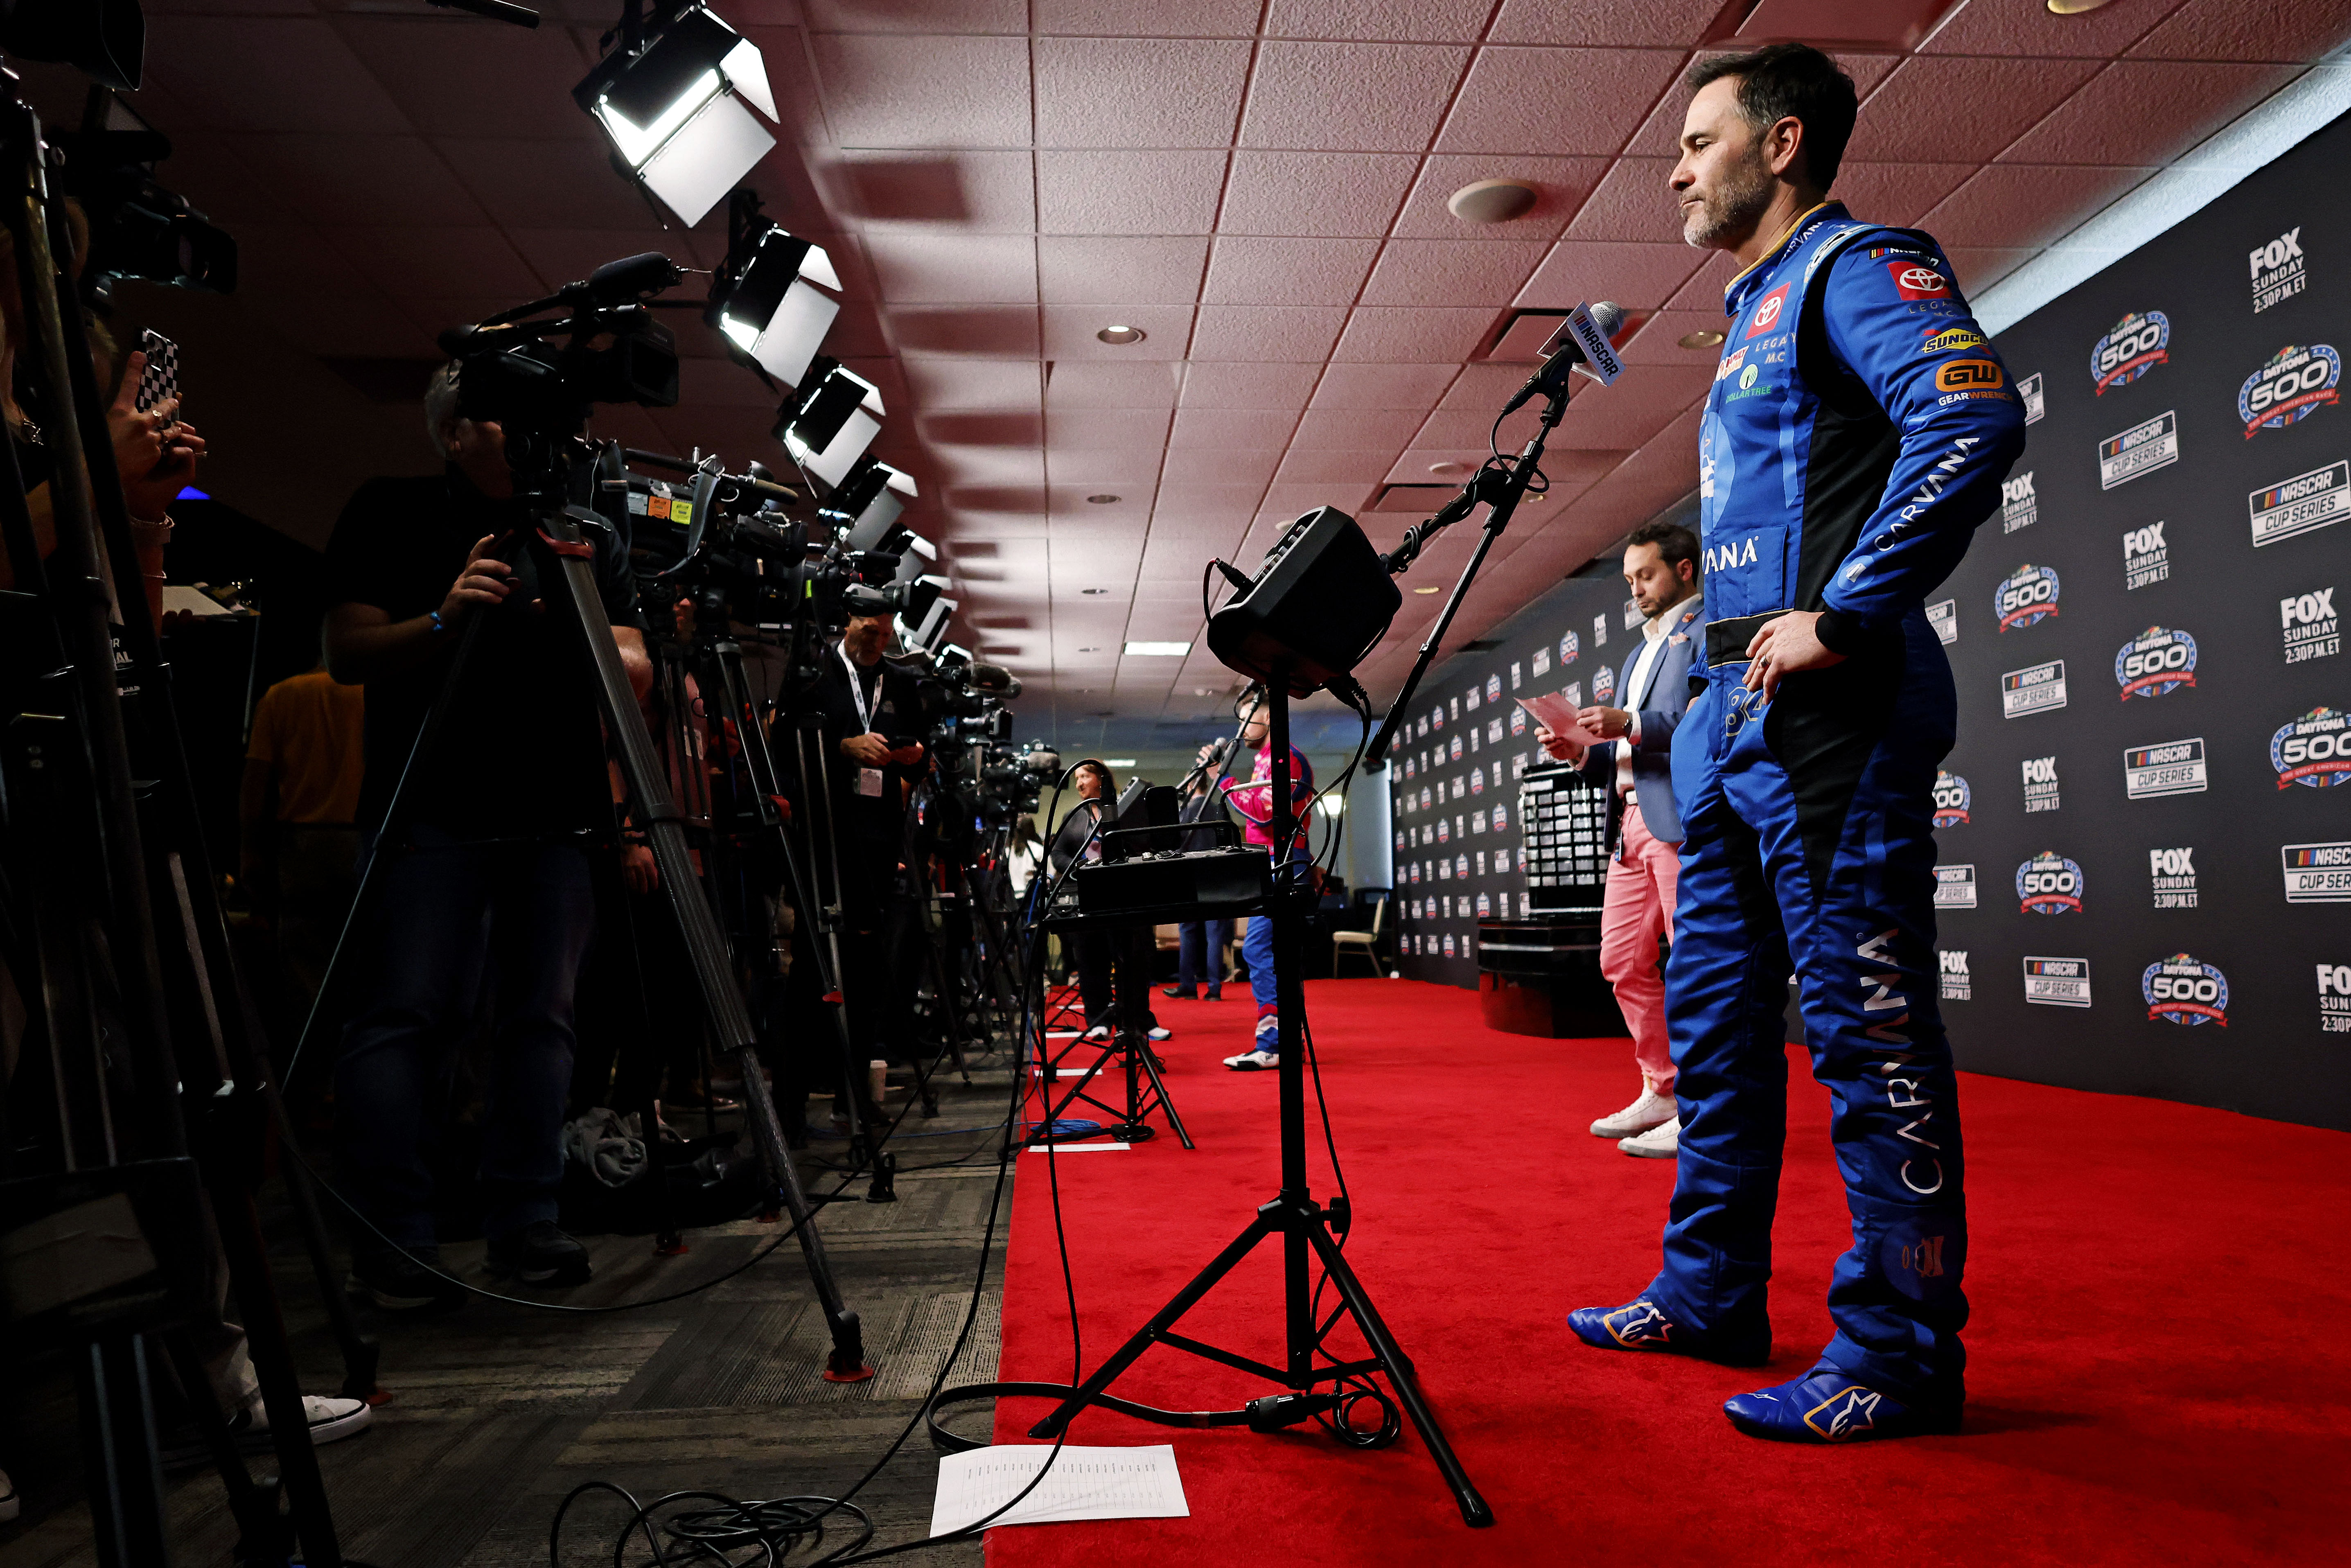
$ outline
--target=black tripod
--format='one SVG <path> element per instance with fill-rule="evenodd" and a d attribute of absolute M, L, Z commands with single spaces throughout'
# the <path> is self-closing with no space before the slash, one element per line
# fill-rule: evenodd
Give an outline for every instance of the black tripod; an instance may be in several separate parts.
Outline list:
<path fill-rule="evenodd" d="M 1117 999 L 1117 1019 L 1111 1042 L 1082 1070 L 1057 1103 L 1052 1099 L 1068 1056 L 1092 1046 L 1082 1036 L 1053 1052 L 1040 1041 L 1038 1061 L 1040 1092 L 1048 1107 L 1027 1141 L 1038 1145 L 1055 1137 L 1054 1130 L 1075 1104 L 1081 1103 L 1112 1117 L 1107 1130 L 1128 1144 L 1147 1141 L 1157 1135 L 1146 1120 L 1155 1112 L 1162 1113 L 1185 1148 L 1196 1148 L 1161 1076 L 1161 1065 L 1138 1023 L 1128 1020 L 1128 998 L 1122 993 Z M 1113 1104 L 1089 1092 L 1107 1067 L 1123 1078 L 1123 1104 Z M 1092 922 L 1054 922 L 1072 936 L 1089 928 Z M 1130 940 L 1134 934 L 1130 928 L 1113 925 L 1113 940 Z M 1143 967 L 1123 958 L 1116 962 L 1118 970 L 1134 974 Z M 1040 922 L 1038 940 L 1040 947 L 1047 922 Z"/>
<path fill-rule="evenodd" d="M 1301 939 L 1309 894 L 1282 868 L 1269 903 L 1276 957 L 1281 1188 L 1229 1245 L 1031 1432 L 1033 1438 L 1053 1438 L 1152 1344 L 1162 1343 L 1266 1377 L 1295 1393 L 1257 1402 L 1242 1412 L 1181 1424 L 1246 1424 L 1267 1431 L 1342 1410 L 1348 1398 L 1343 1393 L 1317 1394 L 1316 1387 L 1384 1375 L 1452 1490 L 1466 1522 L 1490 1526 L 1494 1516 L 1465 1472 L 1419 1389 L 1411 1363 L 1397 1345 L 1332 1235 L 1335 1216 L 1311 1197 L 1307 1170 Z M 1259 1244 L 1279 1234 L 1283 1244 L 1286 1358 L 1280 1368 L 1172 1333 L 1174 1325 Z M 1287 849 L 1296 833 L 1290 765 L 1289 662 L 1276 661 L 1269 682 L 1273 842 Z M 1314 1361 L 1322 1343 L 1342 1314 L 1352 1320 L 1372 1352 L 1368 1358 L 1317 1367 Z M 1318 1260 L 1341 1298 L 1341 1309 L 1319 1324 L 1309 1260 Z"/>

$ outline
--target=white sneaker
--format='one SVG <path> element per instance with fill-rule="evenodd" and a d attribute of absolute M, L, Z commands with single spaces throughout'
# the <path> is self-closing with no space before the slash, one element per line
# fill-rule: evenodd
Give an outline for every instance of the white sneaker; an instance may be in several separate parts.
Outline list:
<path fill-rule="evenodd" d="M 1280 1061 L 1279 1055 L 1261 1050 L 1254 1050 L 1249 1052 L 1224 1059 L 1224 1064 L 1234 1071 L 1272 1071 L 1279 1068 Z"/>
<path fill-rule="evenodd" d="M 1617 1145 L 1621 1152 L 1636 1157 L 1672 1159 L 1677 1157 L 1680 1124 L 1677 1116 L 1637 1135 L 1621 1139 Z"/>
<path fill-rule="evenodd" d="M 1677 1113 L 1677 1100 L 1670 1094 L 1662 1095 L 1646 1087 L 1635 1102 L 1617 1113 L 1594 1121 L 1590 1129 L 1594 1136 L 1619 1140 L 1646 1132 L 1674 1118 Z"/>
<path fill-rule="evenodd" d="M 304 1413 L 314 1447 L 357 1436 L 371 1424 L 373 1410 L 366 1402 L 352 1398 L 304 1396 Z M 159 1456 L 166 1470 L 191 1468 L 209 1462 L 211 1449 L 191 1427 L 175 1430 L 159 1447 Z M 240 1451 L 265 1452 L 273 1446 L 266 1410 L 257 1401 L 230 1421 L 231 1437 Z"/>
<path fill-rule="evenodd" d="M 1168 1028 L 1163 1026 L 1153 1028 L 1147 1031 L 1148 1038 L 1153 1040 L 1164 1040 L 1171 1038 L 1172 1032 Z"/>
<path fill-rule="evenodd" d="M 1108 1042 L 1112 1037 L 1112 1032 L 1108 1025 L 1095 1025 L 1086 1030 L 1081 1037 L 1083 1040 L 1098 1042 Z"/>

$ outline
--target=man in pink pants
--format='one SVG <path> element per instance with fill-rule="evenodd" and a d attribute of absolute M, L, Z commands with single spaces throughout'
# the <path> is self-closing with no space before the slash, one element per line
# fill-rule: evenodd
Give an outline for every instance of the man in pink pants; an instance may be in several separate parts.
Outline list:
<path fill-rule="evenodd" d="M 1587 747 L 1540 727 L 1537 735 L 1551 757 L 1580 761 L 1584 777 L 1609 792 L 1609 866 L 1603 910 L 1600 959 L 1632 1034 L 1643 1090 L 1630 1105 L 1591 1124 L 1594 1135 L 1616 1139 L 1623 1153 L 1668 1159 L 1677 1154 L 1679 1125 L 1667 1031 L 1658 940 L 1671 941 L 1681 830 L 1673 793 L 1670 761 L 1671 739 L 1688 703 L 1687 674 L 1702 644 L 1706 617 L 1699 585 L 1698 542 L 1688 528 L 1672 523 L 1651 523 L 1631 535 L 1624 559 L 1624 578 L 1644 619 L 1642 642 L 1625 661 L 1614 690 L 1625 706 L 1587 706 L 1577 715 L 1582 728 L 1601 739 Z"/>

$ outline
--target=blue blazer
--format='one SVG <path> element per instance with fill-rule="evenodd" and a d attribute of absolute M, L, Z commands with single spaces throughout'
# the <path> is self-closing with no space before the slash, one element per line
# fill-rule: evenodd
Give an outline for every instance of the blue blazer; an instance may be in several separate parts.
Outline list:
<path fill-rule="evenodd" d="M 1647 830 L 1662 842 L 1678 842 L 1683 837 L 1672 781 L 1670 746 L 1689 701 L 1688 677 L 1694 666 L 1702 667 L 1708 615 L 1702 597 L 1676 606 L 1665 645 L 1653 664 L 1646 690 L 1633 691 L 1632 681 L 1646 641 L 1636 643 L 1619 673 L 1614 706 L 1638 714 L 1639 736 L 1631 760 L 1636 795 Z M 1607 792 L 1609 800 L 1607 843 L 1613 852 L 1620 830 L 1621 802 L 1614 788 L 1618 748 L 1630 743 L 1620 740 L 1602 742 L 1588 750 L 1581 771 Z"/>

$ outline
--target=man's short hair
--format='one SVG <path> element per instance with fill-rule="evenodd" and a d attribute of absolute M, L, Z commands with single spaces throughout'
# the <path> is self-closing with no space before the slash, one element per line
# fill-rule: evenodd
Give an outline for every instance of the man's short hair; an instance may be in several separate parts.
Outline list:
<path fill-rule="evenodd" d="M 429 381 L 423 399 L 426 434 L 436 457 L 445 461 L 449 456 L 444 433 L 458 418 L 460 362 L 453 360 L 434 371 Z"/>
<path fill-rule="evenodd" d="M 1697 581 L 1700 570 L 1700 549 L 1698 538 L 1691 529 L 1678 523 L 1653 521 L 1635 529 L 1626 539 L 1626 549 L 1650 544 L 1656 548 L 1662 559 L 1670 564 L 1687 561 L 1692 563 L 1692 581 Z"/>
<path fill-rule="evenodd" d="M 1776 43 L 1745 54 L 1718 57 L 1699 62 L 1689 70 L 1685 83 L 1693 92 L 1726 76 L 1738 78 L 1737 100 L 1744 119 L 1759 135 L 1783 118 L 1796 118 L 1804 128 L 1802 149 L 1809 173 L 1819 189 L 1825 193 L 1833 183 L 1855 122 L 1858 105 L 1855 83 L 1829 55 L 1802 43 Z"/>

